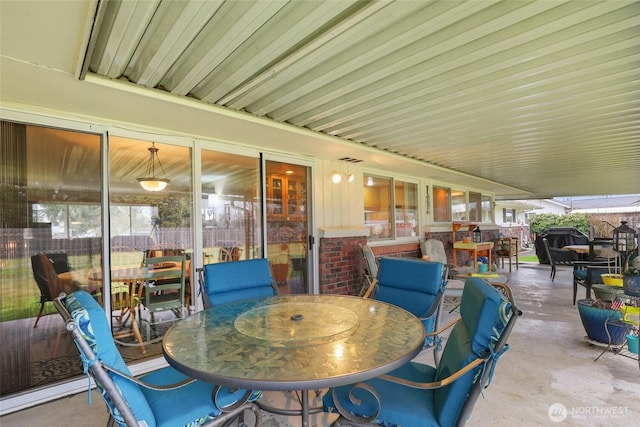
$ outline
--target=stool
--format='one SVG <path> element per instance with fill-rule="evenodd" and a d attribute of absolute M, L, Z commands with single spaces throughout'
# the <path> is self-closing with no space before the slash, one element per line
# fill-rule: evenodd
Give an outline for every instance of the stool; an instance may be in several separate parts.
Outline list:
<path fill-rule="evenodd" d="M 504 262 L 507 258 L 509 262 L 509 272 L 513 271 L 512 270 L 512 258 L 515 257 L 515 265 L 517 270 L 519 261 L 518 256 L 518 237 L 507 237 L 505 238 L 501 238 L 494 240 L 494 244 L 495 256 L 497 260 L 495 265 L 501 264 L 501 268 L 504 268 Z"/>

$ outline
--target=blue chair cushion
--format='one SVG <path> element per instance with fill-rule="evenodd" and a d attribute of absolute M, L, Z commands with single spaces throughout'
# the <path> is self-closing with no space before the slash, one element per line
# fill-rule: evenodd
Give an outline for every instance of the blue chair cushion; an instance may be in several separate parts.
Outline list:
<path fill-rule="evenodd" d="M 119 389 L 140 424 L 144 421 L 148 427 L 173 427 L 177 426 L 198 427 L 219 415 L 223 412 L 213 404 L 212 397 L 213 385 L 202 381 L 195 381 L 177 389 L 169 390 L 154 390 L 143 387 L 116 374 L 108 372 Z M 67 308 L 82 334 L 98 358 L 104 363 L 124 373 L 131 375 L 113 340 L 104 311 L 92 296 L 84 291 L 78 291 L 68 296 L 65 300 Z M 170 366 L 143 376 L 139 379 L 151 385 L 161 385 L 174 384 L 189 378 Z M 227 388 L 223 388 L 218 395 L 218 403 L 223 407 L 228 406 L 244 396 L 246 390 L 238 390 L 234 392 Z M 118 426 L 126 427 L 126 424 L 101 384 L 96 384 L 106 402 Z M 259 398 L 263 392 L 252 392 L 249 400 L 253 401 Z"/>
<path fill-rule="evenodd" d="M 377 418 L 374 423 L 385 427 L 404 426 L 438 426 L 433 405 L 433 398 L 434 390 L 408 388 L 398 384 L 378 379 L 373 379 L 365 382 L 374 387 L 381 399 L 382 404 Z M 353 391 L 353 395 L 361 400 L 361 405 L 350 404 L 349 395 L 351 385 L 336 387 L 336 392 L 339 400 L 348 411 L 358 416 L 367 416 L 373 414 L 378 407 L 374 398 L 366 390 L 358 389 Z M 432 382 L 436 372 L 434 368 L 427 365 L 411 362 L 390 373 L 391 375 L 419 382 Z M 324 410 L 328 412 L 337 412 L 332 393 L 325 393 L 323 400 Z M 411 408 L 410 412 L 405 408 Z"/>
<path fill-rule="evenodd" d="M 474 378 L 481 367 L 477 367 L 450 384 L 434 390 L 433 405 L 439 426 L 454 426 L 473 383 Z M 477 357 L 472 350 L 471 339 L 464 322 L 462 321 L 456 324 L 447 339 L 446 345 L 437 368 L 436 380 L 440 380 L 449 376 L 470 363 Z"/>
<path fill-rule="evenodd" d="M 243 260 L 223 263 L 208 264 L 204 266 L 205 287 L 207 296 L 212 305 L 219 305 L 224 303 L 252 297 L 256 297 L 273 296 L 275 292 L 272 286 L 272 280 L 268 259 L 262 258 L 260 259 Z"/>
<path fill-rule="evenodd" d="M 196 381 L 175 390 L 158 391 L 140 387 L 156 417 L 157 427 L 170 427 L 177 426 L 194 427 L 199 426 L 213 419 L 223 412 L 212 403 L 212 392 L 215 385 L 202 381 Z M 143 376 L 139 379 L 149 384 L 158 385 L 177 383 L 189 378 L 171 367 L 167 367 Z M 218 395 L 218 404 L 223 407 L 229 406 L 244 396 L 246 390 L 242 389 L 234 392 L 224 386 Z M 262 392 L 253 392 L 249 400 L 254 401 L 262 396 Z"/>
<path fill-rule="evenodd" d="M 466 281 L 460 309 L 462 318 L 453 328 L 447 339 L 443 353 L 437 368 L 411 362 L 390 373 L 390 375 L 418 382 L 431 382 L 445 379 L 466 366 L 480 356 L 484 356 L 491 352 L 495 342 L 503 332 L 509 317 L 511 305 L 507 298 L 482 279 L 473 278 Z M 379 379 L 369 380 L 365 382 L 374 387 L 379 394 L 382 402 L 377 422 L 384 426 L 395 425 L 410 427 L 437 426 L 455 426 L 477 375 L 485 366 L 481 364 L 444 387 L 430 390 L 420 389 L 400 385 Z M 363 403 L 356 406 L 349 401 L 350 385 L 336 388 L 339 400 L 346 409 L 359 416 L 367 416 L 374 413 L 377 406 L 375 399 L 362 389 L 353 390 L 354 396 L 361 399 Z M 328 411 L 333 410 L 335 403 L 330 393 L 325 397 L 324 404 Z"/>
<path fill-rule="evenodd" d="M 88 342 L 96 356 L 104 363 L 124 373 L 131 375 L 115 344 L 104 310 L 92 296 L 85 291 L 78 291 L 66 297 L 65 302 L 67 309 L 78 326 L 84 338 Z M 156 426 L 154 414 L 139 386 L 128 380 L 110 372 L 109 374 L 120 391 L 137 419 L 141 422 L 146 422 L 149 427 Z M 98 388 L 111 412 L 114 419 L 119 426 L 126 426 L 119 412 L 101 385 L 97 384 Z"/>
<path fill-rule="evenodd" d="M 436 379 L 440 380 L 449 376 L 467 365 L 478 357 L 487 355 L 493 348 L 507 325 L 511 308 L 511 303 L 504 295 L 480 278 L 471 278 L 466 281 L 460 308 L 462 320 L 455 325 L 449 337 L 437 369 Z M 454 422 L 460 413 L 475 377 L 483 365 L 480 365 L 451 384 L 435 390 L 434 403 L 440 425 L 447 425 L 453 418 Z"/>
<path fill-rule="evenodd" d="M 587 275 L 587 271 L 586 269 L 583 269 L 579 270 L 574 270 L 573 273 L 574 277 L 575 277 L 580 280 L 586 280 Z"/>
<path fill-rule="evenodd" d="M 510 303 L 503 295 L 490 285 L 480 278 L 471 278 L 466 281 L 460 308 L 461 317 L 470 337 L 472 337 L 471 344 L 471 350 L 475 355 L 480 356 L 486 352 L 490 344 L 496 340 L 504 329 L 510 308 Z"/>
<path fill-rule="evenodd" d="M 442 270 L 443 266 L 439 263 L 405 258 L 389 258 L 381 258 L 375 297 L 378 300 L 390 303 L 401 307 L 418 317 L 425 317 L 429 312 L 443 285 Z"/>

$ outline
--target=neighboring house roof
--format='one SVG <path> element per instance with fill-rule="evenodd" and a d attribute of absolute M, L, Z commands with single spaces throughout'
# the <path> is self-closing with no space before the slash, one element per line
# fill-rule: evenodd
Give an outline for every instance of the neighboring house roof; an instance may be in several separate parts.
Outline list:
<path fill-rule="evenodd" d="M 593 213 L 620 212 L 640 212 L 640 194 L 634 194 L 634 195 L 612 196 L 580 197 L 555 198 L 559 201 L 567 204 L 572 212 L 589 212 Z"/>

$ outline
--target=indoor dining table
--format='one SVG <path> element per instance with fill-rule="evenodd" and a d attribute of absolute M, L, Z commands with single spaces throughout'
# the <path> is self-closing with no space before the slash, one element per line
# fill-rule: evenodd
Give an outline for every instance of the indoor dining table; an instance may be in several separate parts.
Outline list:
<path fill-rule="evenodd" d="M 164 336 L 163 353 L 169 364 L 188 376 L 222 386 L 253 390 L 301 391 L 301 414 L 303 427 L 309 427 L 308 391 L 354 383 L 384 374 L 408 362 L 421 351 L 425 338 L 424 326 L 416 317 L 399 307 L 371 299 L 350 296 L 324 295 L 292 295 L 245 299 L 216 306 L 197 313 L 173 325 Z"/>

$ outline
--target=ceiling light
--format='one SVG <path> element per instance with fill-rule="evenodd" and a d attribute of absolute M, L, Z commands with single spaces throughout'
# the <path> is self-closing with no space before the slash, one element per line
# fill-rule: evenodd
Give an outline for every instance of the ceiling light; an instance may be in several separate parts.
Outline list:
<path fill-rule="evenodd" d="M 352 174 L 347 174 L 346 176 L 349 183 L 352 183 L 354 180 L 354 175 Z"/>
<path fill-rule="evenodd" d="M 146 176 L 138 178 L 137 179 L 143 189 L 154 192 L 161 191 L 170 183 L 170 180 L 166 178 L 160 178 L 155 176 L 155 160 L 157 160 L 164 176 L 165 174 L 163 167 L 158 156 L 159 149 L 155 148 L 154 142 L 148 149 L 150 153 L 147 165 Z"/>

